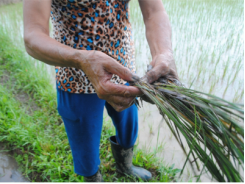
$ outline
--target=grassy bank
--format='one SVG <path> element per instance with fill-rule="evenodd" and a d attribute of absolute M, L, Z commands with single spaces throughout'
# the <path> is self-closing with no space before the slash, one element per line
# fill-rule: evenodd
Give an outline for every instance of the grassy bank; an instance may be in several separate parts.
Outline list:
<path fill-rule="evenodd" d="M 29 58 L 24 51 L 15 47 L 7 35 L 0 31 L 0 100 L 0 141 L 5 143 L 9 150 L 13 150 L 16 159 L 19 164 L 24 175 L 28 177 L 31 181 L 43 181 L 62 182 L 83 181 L 83 177 L 76 175 L 73 170 L 72 157 L 71 152 L 63 123 L 56 109 L 56 93 L 54 88 L 49 82 L 49 78 L 43 64 L 35 64 L 32 62 L 37 62 Z M 101 150 L 100 154 L 101 160 L 101 170 L 105 181 L 135 181 L 135 178 L 126 178 L 116 174 L 114 160 L 111 153 L 108 139 L 115 131 L 110 121 L 105 118 L 101 140 Z M 153 172 L 154 178 L 152 181 L 159 181 L 164 182 L 172 181 L 179 170 L 172 167 L 165 167 L 161 164 L 160 159 L 156 158 L 154 153 L 146 153 L 136 147 L 133 162 L 136 165 L 145 167 Z M 24 97 L 18 96 L 23 93 Z"/>

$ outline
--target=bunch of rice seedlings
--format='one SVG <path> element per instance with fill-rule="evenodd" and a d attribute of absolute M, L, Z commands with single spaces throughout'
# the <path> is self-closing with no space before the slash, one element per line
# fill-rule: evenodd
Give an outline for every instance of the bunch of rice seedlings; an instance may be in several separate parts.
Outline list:
<path fill-rule="evenodd" d="M 186 161 L 182 169 L 182 172 L 188 160 L 194 169 L 193 164 L 195 164 L 197 168 L 201 173 L 198 179 L 199 180 L 203 170 L 207 168 L 212 177 L 221 182 L 229 181 L 230 182 L 242 182 L 244 177 L 239 174 L 239 167 L 244 170 L 244 128 L 238 124 L 244 121 L 244 110 L 243 105 L 235 104 L 215 96 L 190 89 L 185 88 L 179 81 L 172 79 L 161 78 L 152 84 L 150 84 L 142 80 L 135 81 L 133 85 L 141 89 L 145 96 L 153 102 L 158 108 L 176 139 L 180 145 L 187 157 Z M 185 139 L 189 148 L 188 153 L 184 146 L 181 137 Z M 199 160 L 204 164 L 203 168 L 199 168 L 198 161 Z"/>

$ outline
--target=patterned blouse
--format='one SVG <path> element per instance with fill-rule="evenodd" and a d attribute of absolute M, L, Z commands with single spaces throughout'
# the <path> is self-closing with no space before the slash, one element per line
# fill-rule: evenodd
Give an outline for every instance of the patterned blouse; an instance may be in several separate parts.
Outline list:
<path fill-rule="evenodd" d="M 134 49 L 131 27 L 129 19 L 129 0 L 52 0 L 51 11 L 51 15 L 53 26 L 53 35 L 54 39 L 63 44 L 75 48 L 73 49 L 90 50 L 98 50 L 110 56 L 133 72 L 135 72 Z M 56 74 L 56 81 L 59 89 L 73 93 L 96 93 L 91 83 L 84 72 L 80 69 L 69 67 L 63 67 L 55 66 Z M 114 74 L 111 81 L 117 84 L 125 84 L 125 81 Z"/>

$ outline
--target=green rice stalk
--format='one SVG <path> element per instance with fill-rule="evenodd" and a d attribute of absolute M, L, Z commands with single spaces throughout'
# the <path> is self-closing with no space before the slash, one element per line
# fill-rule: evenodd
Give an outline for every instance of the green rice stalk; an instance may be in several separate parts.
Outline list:
<path fill-rule="evenodd" d="M 243 105 L 231 103 L 213 95 L 186 88 L 178 81 L 174 79 L 168 79 L 162 78 L 151 85 L 143 80 L 135 81 L 133 85 L 141 89 L 145 96 L 153 102 L 158 108 L 160 112 L 177 141 L 186 155 L 191 166 L 194 162 L 199 171 L 197 160 L 200 160 L 204 165 L 202 171 L 205 167 L 209 172 L 217 181 L 224 182 L 239 182 L 244 181 L 238 170 L 238 166 L 244 168 L 244 128 L 238 123 L 244 121 L 244 110 Z M 185 139 L 189 148 L 189 152 L 185 150 L 183 143 L 181 139 L 180 132 Z M 185 161 L 182 172 L 186 164 Z M 191 160 L 191 154 L 194 160 Z M 138 102 L 135 104 L 139 106 Z M 198 178 L 199 181 L 200 176 Z"/>

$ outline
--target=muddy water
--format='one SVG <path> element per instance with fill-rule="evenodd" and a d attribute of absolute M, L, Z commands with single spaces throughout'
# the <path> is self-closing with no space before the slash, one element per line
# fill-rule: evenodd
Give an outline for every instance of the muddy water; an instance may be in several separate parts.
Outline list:
<path fill-rule="evenodd" d="M 3 144 L 0 144 L 0 182 L 29 182 L 29 180 L 23 177 L 21 173 L 18 169 L 18 165 L 14 158 L 9 154 L 6 151 Z"/>
<path fill-rule="evenodd" d="M 244 61 L 243 51 L 244 45 L 243 40 L 243 1 L 239 0 L 213 0 L 215 1 L 203 0 L 196 1 L 188 0 L 163 0 L 166 9 L 169 15 L 171 21 L 173 34 L 172 37 L 174 54 L 180 79 L 188 87 L 193 82 L 192 88 L 201 91 L 214 94 L 230 101 L 244 102 L 244 80 L 243 59 Z M 185 161 L 185 156 L 180 147 L 160 115 L 156 107 L 152 105 L 144 103 L 143 108 L 139 108 L 139 139 L 138 137 L 139 146 L 147 151 L 153 151 L 158 149 L 157 157 L 162 158 L 164 163 L 170 165 L 175 164 L 175 167 L 182 168 Z M 137 0 L 131 0 L 130 5 L 132 27 L 134 32 L 134 36 L 136 52 L 136 57 L 137 73 L 142 76 L 146 70 L 146 66 L 151 60 L 150 52 L 145 35 L 144 24 Z M 4 25 L 5 29 L 15 41 L 15 43 L 21 43 L 23 28 L 21 5 L 12 5 L 7 9 L 0 9 L 0 22 Z M 188 164 L 184 172 L 184 176 L 183 180 L 187 181 L 195 175 Z M 201 181 L 212 181 L 211 177 L 205 174 L 201 176 Z M 54 71 L 53 67 L 49 67 L 50 70 L 53 76 Z M 15 14 L 9 13 L 15 7 Z M 16 42 L 16 33 L 20 40 Z M 19 32 L 13 31 L 8 30 L 16 30 Z M 54 84 L 54 76 L 52 82 Z"/>
<path fill-rule="evenodd" d="M 185 162 L 186 157 L 184 153 L 175 138 L 172 134 L 166 123 L 159 114 L 158 109 L 153 105 L 147 103 L 143 103 L 143 107 L 139 109 L 139 134 L 138 139 L 139 147 L 146 151 L 157 151 L 156 157 L 162 160 L 162 163 L 167 166 L 174 164 L 175 168 L 183 169 L 182 168 Z M 195 181 L 195 179 L 193 179 L 194 175 L 199 173 L 195 166 L 195 174 L 188 163 L 181 177 L 180 181 L 186 181 L 190 180 Z M 206 174 L 202 174 L 200 179 L 203 183 L 205 181 L 207 182 L 212 181 L 212 177 Z"/>
<path fill-rule="evenodd" d="M 155 153 L 155 157 L 159 158 L 159 161 L 164 164 L 165 167 L 170 166 L 174 164 L 174 167 L 177 168 L 182 169 L 186 159 L 185 155 L 178 143 L 160 114 L 156 106 L 143 102 L 143 106 L 139 110 L 138 115 L 139 121 L 139 125 L 138 138 L 136 144 L 147 153 Z M 182 175 L 179 179 L 179 181 L 197 181 L 194 177 L 199 175 L 200 173 L 194 165 L 194 171 L 188 162 Z M 209 182 L 213 181 L 212 177 L 204 172 L 203 173 L 200 178 L 200 181 L 205 182 Z M 110 119 L 107 113 L 106 109 L 104 109 L 104 115 L 107 117 L 106 121 Z M 184 145 L 187 145 L 184 138 L 181 136 Z M 200 168 L 202 169 L 202 165 L 203 164 L 199 163 Z"/>
<path fill-rule="evenodd" d="M 243 32 L 243 1 L 224 1 L 216 0 L 212 1 L 204 0 L 197 1 L 185 0 L 163 0 L 165 8 L 169 15 L 172 27 L 172 38 L 174 55 L 179 76 L 181 81 L 188 87 L 193 83 L 192 89 L 212 94 L 233 102 L 243 103 L 244 99 L 244 74 L 243 65 L 244 55 Z M 138 137 L 139 146 L 147 151 L 153 151 L 158 149 L 158 157 L 162 159 L 165 164 L 170 165 L 175 164 L 175 167 L 182 168 L 186 158 L 184 153 L 172 134 L 166 123 L 164 122 L 156 107 L 152 105 L 144 103 L 143 108 L 139 108 L 139 139 Z M 145 35 L 145 30 L 140 10 L 137 1 L 132 0 L 130 5 L 133 31 L 136 49 L 136 57 L 137 73 L 142 76 L 146 70 L 146 66 L 151 60 L 150 52 Z M 188 163 L 183 174 L 183 181 L 195 181 L 194 175 L 199 173 L 196 168 L 194 173 Z M 207 174 L 202 174 L 201 181 L 212 181 L 212 177 Z M 200 167 L 202 170 L 202 163 Z"/>

